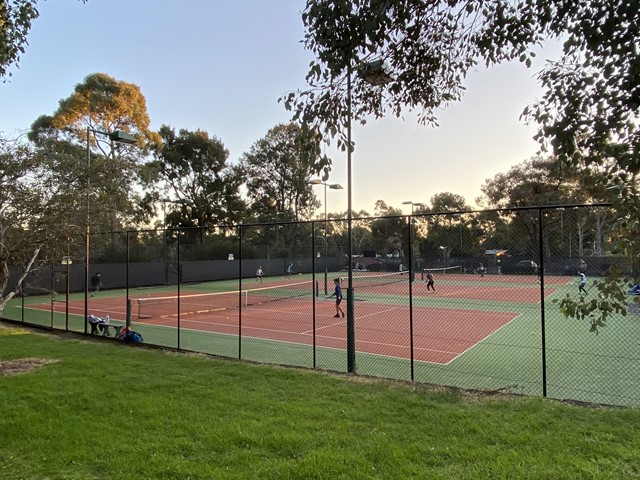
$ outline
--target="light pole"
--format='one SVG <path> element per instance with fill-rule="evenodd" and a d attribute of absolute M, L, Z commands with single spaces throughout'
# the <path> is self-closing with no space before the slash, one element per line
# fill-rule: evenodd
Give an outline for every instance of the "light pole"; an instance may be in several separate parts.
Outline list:
<path fill-rule="evenodd" d="M 561 236 L 561 247 L 564 242 L 564 226 L 563 228 L 564 222 L 564 212 L 565 208 L 563 207 L 559 207 L 555 210 L 560 212 L 560 216 Z M 569 257 L 571 257 L 571 248 L 569 245 Z M 570 241 L 570 236 L 569 238 L 569 243 Z M 561 248 L 561 252 L 562 252 L 562 248 Z"/>
<path fill-rule="evenodd" d="M 352 210 L 352 98 L 351 94 L 352 72 L 352 59 L 349 57 L 347 67 L 347 94 L 346 98 L 347 116 L 347 190 L 348 204 L 347 219 L 348 241 L 348 273 L 347 300 L 347 354 L 348 372 L 353 374 L 356 370 L 355 355 L 355 328 L 354 305 L 353 273 Z M 385 70 L 382 60 L 360 63 L 356 68 L 361 78 L 368 83 L 375 86 L 389 83 L 392 79 Z"/>
<path fill-rule="evenodd" d="M 88 307 L 90 270 L 89 272 L 90 260 L 90 201 L 91 179 L 90 171 L 91 163 L 90 141 L 91 137 L 91 133 L 104 135 L 108 137 L 111 141 L 128 144 L 133 144 L 137 143 L 137 139 L 132 135 L 126 132 L 119 130 L 111 132 L 93 129 L 87 125 L 86 130 L 86 153 L 87 175 L 86 209 L 85 254 L 85 285 L 84 318 L 85 316 L 84 326 L 85 334 L 87 329 Z"/>
<path fill-rule="evenodd" d="M 457 213 L 452 216 L 458 220 L 459 237 L 460 247 L 459 252 L 459 256 L 463 256 L 463 233 L 464 229 L 466 226 L 466 218 L 464 218 L 462 213 Z"/>
<path fill-rule="evenodd" d="M 411 205 L 411 215 L 415 214 L 414 213 L 414 207 L 424 208 L 426 204 L 419 202 L 407 201 L 403 201 L 402 204 L 405 205 Z"/>
<path fill-rule="evenodd" d="M 414 207 L 424 208 L 426 205 L 420 202 L 414 202 L 410 200 L 408 201 L 403 201 L 402 204 L 405 205 L 411 205 L 411 229 L 410 236 L 411 234 L 412 245 L 416 244 L 415 243 L 415 234 L 413 224 Z M 414 274 L 413 261 L 414 253 L 415 252 L 411 251 L 411 255 L 412 257 L 409 262 L 409 277 L 410 281 L 414 281 Z"/>
<path fill-rule="evenodd" d="M 442 273 L 446 274 L 446 270 L 448 266 L 447 257 L 449 256 L 451 248 L 447 246 L 439 246 L 439 248 L 442 252 L 443 253 L 444 267 L 444 272 Z"/>
<path fill-rule="evenodd" d="M 183 205 L 187 204 L 188 202 L 182 199 L 178 200 L 165 199 L 161 199 L 163 206 L 163 215 L 164 249 L 164 261 L 165 281 L 165 285 L 169 285 L 169 275 L 168 252 L 168 234 L 166 220 L 166 205 L 167 203 Z"/>
<path fill-rule="evenodd" d="M 327 259 L 328 255 L 327 236 L 327 196 L 326 198 L 327 191 L 327 187 L 331 188 L 329 189 L 339 190 L 344 188 L 338 184 L 328 184 L 320 179 L 313 179 L 308 182 L 309 185 L 324 185 L 324 239 L 323 237 L 325 250 L 324 259 L 324 287 L 325 295 L 329 294 L 328 293 L 328 270 Z"/>
<path fill-rule="evenodd" d="M 279 216 L 283 216 L 287 214 L 287 212 L 280 211 L 276 211 L 276 219 L 275 217 L 276 225 L 276 248 L 279 248 L 279 231 L 280 227 L 279 223 Z"/>

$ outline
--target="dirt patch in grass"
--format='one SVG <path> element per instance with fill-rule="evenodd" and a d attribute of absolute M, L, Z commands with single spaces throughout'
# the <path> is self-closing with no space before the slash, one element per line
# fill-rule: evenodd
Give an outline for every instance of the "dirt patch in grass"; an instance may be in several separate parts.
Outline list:
<path fill-rule="evenodd" d="M 25 359 L 7 360 L 0 361 L 0 377 L 24 373 L 28 373 L 33 371 L 36 369 L 48 364 L 55 362 L 56 360 L 40 358 L 23 358 Z"/>

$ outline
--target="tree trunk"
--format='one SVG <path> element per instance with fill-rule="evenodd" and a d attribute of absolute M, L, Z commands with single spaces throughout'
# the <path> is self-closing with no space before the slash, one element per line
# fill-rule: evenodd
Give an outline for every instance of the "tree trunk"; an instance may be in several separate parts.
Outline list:
<path fill-rule="evenodd" d="M 5 294 L 0 296 L 0 313 L 2 312 L 7 304 L 17 293 L 21 288 L 23 282 L 26 277 L 31 271 L 34 264 L 42 248 L 42 245 L 38 245 L 35 249 L 28 263 L 24 268 L 13 289 Z M 8 283 L 9 276 L 8 261 L 8 256 L 4 256 L 0 258 L 0 292 L 4 292 Z"/>

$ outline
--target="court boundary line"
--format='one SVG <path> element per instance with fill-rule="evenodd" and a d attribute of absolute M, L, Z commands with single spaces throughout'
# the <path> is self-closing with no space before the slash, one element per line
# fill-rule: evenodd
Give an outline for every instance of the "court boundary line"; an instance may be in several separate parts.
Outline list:
<path fill-rule="evenodd" d="M 466 353 L 474 348 L 484 342 L 495 334 L 497 333 L 517 319 L 523 315 L 522 313 L 519 313 L 509 321 L 498 328 L 483 338 L 479 341 L 475 343 L 449 361 L 442 365 L 448 365 L 454 361 L 462 355 Z"/>
<path fill-rule="evenodd" d="M 523 312 L 519 312 L 511 319 L 469 347 L 459 352 L 431 348 L 413 347 L 416 351 L 450 354 L 455 355 L 449 361 L 443 362 L 424 360 L 413 360 L 422 364 L 441 365 L 449 365 L 463 355 L 488 339 L 518 318 L 522 316 Z M 208 334 L 247 338 L 257 341 L 277 342 L 282 344 L 313 348 L 313 344 L 308 344 L 303 342 L 280 339 L 266 338 L 248 334 L 239 335 L 235 333 L 229 333 L 205 330 L 191 327 L 180 326 L 180 330 L 203 333 Z M 313 330 L 295 331 L 244 325 L 242 328 L 259 332 L 266 332 L 283 335 L 290 335 L 308 337 L 313 334 Z M 357 318 L 362 319 L 400 310 L 405 310 L 404 306 L 382 303 L 376 305 L 390 307 L 374 312 L 370 312 Z M 185 321 L 198 325 L 208 325 L 225 328 L 238 325 L 238 319 L 236 315 L 234 319 L 235 325 L 204 319 L 199 320 L 185 319 Z M 383 347 L 402 349 L 408 349 L 408 345 L 401 345 L 393 343 L 386 343 L 373 340 L 358 340 L 363 343 Z M 394 359 L 401 361 L 410 361 L 411 358 L 381 353 L 374 353 L 360 350 L 356 353 L 379 357 Z M 137 323 L 143 326 L 178 330 L 178 325 L 166 325 L 142 321 L 138 319 Z M 307 315 L 306 305 L 308 301 L 304 300 L 304 305 L 299 305 L 297 309 L 287 313 L 295 315 Z M 466 312 L 481 312 L 488 315 L 495 313 L 503 314 L 517 312 L 496 312 L 474 309 L 462 309 Z M 319 335 L 323 338 L 334 341 L 345 341 L 346 337 L 341 336 Z M 321 329 L 338 326 L 346 321 L 344 320 L 320 327 L 316 327 L 316 333 Z M 444 307 L 417 306 L 420 309 L 461 310 Z M 258 308 L 259 311 L 283 313 L 280 309 L 266 308 Z M 316 348 L 323 348 L 341 351 L 346 351 L 340 347 L 320 346 L 316 345 Z M 290 298 L 292 304 L 301 303 L 301 298 Z M 41 309 L 30 306 L 24 306 L 33 310 L 50 311 L 49 309 Z M 82 317 L 77 313 L 69 313 L 72 315 Z M 230 310 L 238 312 L 236 308 L 230 308 Z M 267 305 L 273 302 L 268 302 L 262 305 Z M 65 312 L 54 312 L 60 314 Z M 274 319 L 270 321 L 278 321 Z"/>

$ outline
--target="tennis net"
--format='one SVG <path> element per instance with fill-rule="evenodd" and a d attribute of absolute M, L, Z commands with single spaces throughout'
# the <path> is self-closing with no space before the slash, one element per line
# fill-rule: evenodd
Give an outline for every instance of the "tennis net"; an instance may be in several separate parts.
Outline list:
<path fill-rule="evenodd" d="M 458 274 L 463 273 L 463 267 L 459 265 L 455 266 L 445 267 L 431 268 L 427 268 L 423 270 L 422 275 L 422 279 L 426 278 L 425 277 L 427 271 L 431 272 L 435 276 L 447 275 L 452 274 Z"/>
<path fill-rule="evenodd" d="M 358 289 L 382 286 L 397 283 L 408 282 L 410 278 L 408 270 L 390 273 L 386 272 L 361 274 L 357 273 L 353 273 L 353 284 L 354 288 Z M 348 285 L 348 277 L 343 275 L 340 279 L 342 287 Z"/>
<path fill-rule="evenodd" d="M 190 293 L 170 296 L 143 297 L 137 298 L 137 319 L 162 318 L 177 316 L 179 310 L 181 316 L 206 313 L 255 305 L 307 296 L 312 297 L 314 293 L 312 281 L 303 281 L 289 284 L 230 291 L 194 294 Z"/>

